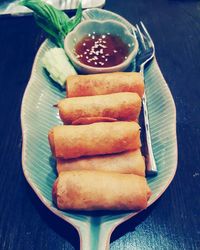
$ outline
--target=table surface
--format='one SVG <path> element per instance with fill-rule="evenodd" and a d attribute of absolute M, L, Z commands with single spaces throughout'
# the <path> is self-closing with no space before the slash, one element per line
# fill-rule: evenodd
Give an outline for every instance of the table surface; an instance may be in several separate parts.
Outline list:
<path fill-rule="evenodd" d="M 158 201 L 144 213 L 131 219 L 118 227 L 113 233 L 111 239 L 111 249 L 132 249 L 141 250 L 160 249 L 179 250 L 200 249 L 200 201 L 199 197 L 200 177 L 199 163 L 200 159 L 200 81 L 200 2 L 193 0 L 146 0 L 124 1 L 107 0 L 105 8 L 121 15 L 134 24 L 142 20 L 146 24 L 155 43 L 158 62 L 174 98 L 177 111 L 178 165 L 177 172 L 173 181 L 170 186 Z M 20 118 L 20 107 L 23 94 L 30 76 L 33 61 L 39 47 L 45 38 L 43 33 L 36 25 L 32 16 L 24 17 L 0 17 L 0 105 L 1 109 L 0 128 L 0 174 L 1 178 L 0 185 L 0 250 L 30 250 L 35 249 L 40 250 L 79 249 L 79 238 L 75 229 L 71 226 L 52 214 L 38 199 L 26 181 L 22 172 L 21 159 L 22 140 Z"/>

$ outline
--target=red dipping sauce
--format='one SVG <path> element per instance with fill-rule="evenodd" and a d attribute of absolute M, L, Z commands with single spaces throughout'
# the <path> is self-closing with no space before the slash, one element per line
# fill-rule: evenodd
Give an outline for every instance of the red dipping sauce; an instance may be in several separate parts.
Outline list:
<path fill-rule="evenodd" d="M 102 34 L 97 34 L 94 32 L 91 34 L 89 34 L 82 39 L 75 47 L 75 51 L 77 58 L 80 62 L 89 66 L 102 68 L 105 67 L 110 67 L 115 66 L 125 61 L 126 60 L 129 53 L 129 47 L 130 45 L 125 44 L 120 37 L 115 35 L 111 35 L 110 33 Z"/>

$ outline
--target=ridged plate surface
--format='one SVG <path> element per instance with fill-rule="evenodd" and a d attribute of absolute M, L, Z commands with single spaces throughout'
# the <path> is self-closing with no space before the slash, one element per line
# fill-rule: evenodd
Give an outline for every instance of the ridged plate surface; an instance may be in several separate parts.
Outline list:
<path fill-rule="evenodd" d="M 50 79 L 43 68 L 41 60 L 45 52 L 54 46 L 50 41 L 46 40 L 40 48 L 35 59 L 30 80 L 29 80 L 22 103 L 21 116 L 23 139 L 22 163 L 25 176 L 30 185 L 44 204 L 56 214 L 72 224 L 76 227 L 80 234 L 83 249 L 104 249 L 106 244 L 109 245 L 109 236 L 114 228 L 119 224 L 136 214 L 134 213 L 92 213 L 70 213 L 59 211 L 52 202 L 52 195 L 51 197 L 52 186 L 56 178 L 56 173 L 53 167 L 53 163 L 47 137 L 48 132 L 52 127 L 61 123 L 57 110 L 53 106 L 56 102 L 65 96 L 65 92 L 62 92 Z M 153 149 L 159 174 L 155 177 L 148 178 L 148 182 L 153 194 L 148 203 L 150 206 L 163 193 L 173 179 L 177 165 L 176 119 L 176 114 L 174 102 L 168 87 L 163 77 L 155 58 L 145 71 L 145 85 L 148 104 L 150 128 L 151 132 Z M 105 19 L 118 19 L 130 28 L 130 24 L 126 20 L 115 14 L 104 10 L 96 9 L 93 9 L 84 11 L 84 18 Z M 97 245 L 99 241 L 102 245 Z"/>

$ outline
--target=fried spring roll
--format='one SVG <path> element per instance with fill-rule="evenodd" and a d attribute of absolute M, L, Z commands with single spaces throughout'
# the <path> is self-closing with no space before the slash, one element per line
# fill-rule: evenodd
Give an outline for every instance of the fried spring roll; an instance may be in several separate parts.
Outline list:
<path fill-rule="evenodd" d="M 124 92 L 122 93 L 117 93 L 105 95 L 91 96 L 82 97 L 66 98 L 58 102 L 59 113 L 62 120 L 65 124 L 72 124 L 76 120 L 80 118 L 89 117 L 107 117 L 114 118 L 118 120 L 122 120 L 129 121 L 137 120 L 141 109 L 141 99 L 137 93 Z"/>
<path fill-rule="evenodd" d="M 52 192 L 53 198 L 59 209 L 66 210 L 89 210 L 87 211 L 96 210 L 136 210 L 145 209 L 147 206 L 147 202 L 151 194 L 150 188 L 148 186 L 145 177 L 135 175 L 131 174 L 123 174 L 106 172 L 96 171 L 78 170 L 80 171 L 71 171 L 61 172 L 59 176 L 54 184 Z"/>
<path fill-rule="evenodd" d="M 135 122 L 121 122 L 105 123 L 96 123 L 88 125 L 71 125 L 57 126 L 52 129 L 49 133 L 48 137 L 51 148 L 53 155 L 57 158 L 62 158 L 67 159 L 85 156 L 107 154 L 122 152 L 128 150 L 133 150 L 137 149 L 141 146 L 140 135 L 140 126 Z"/>
<path fill-rule="evenodd" d="M 70 76 L 67 78 L 66 87 L 67 96 L 69 97 L 86 96 L 101 95 L 122 92 L 133 92 L 138 93 L 139 96 L 142 97 L 144 92 L 144 80 L 141 74 L 136 72 L 117 72 L 113 73 L 98 74 L 88 75 L 80 75 Z"/>
<path fill-rule="evenodd" d="M 119 153 L 117 154 L 105 155 L 97 156 L 83 157 L 75 159 L 69 160 L 57 159 L 57 172 L 59 173 L 63 171 L 80 170 L 90 170 L 114 172 L 128 174 L 134 174 L 142 176 L 145 176 L 145 164 L 144 159 L 141 153 L 140 149 L 137 150 Z"/>

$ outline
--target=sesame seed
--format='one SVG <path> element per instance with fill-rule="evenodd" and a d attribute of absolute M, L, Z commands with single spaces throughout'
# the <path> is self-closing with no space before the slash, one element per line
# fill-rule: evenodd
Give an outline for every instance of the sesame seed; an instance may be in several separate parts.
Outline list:
<path fill-rule="evenodd" d="M 106 48 L 106 46 L 101 44 L 99 46 L 102 48 Z"/>

